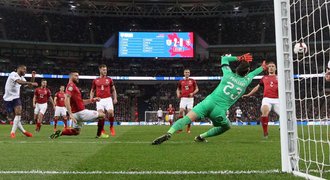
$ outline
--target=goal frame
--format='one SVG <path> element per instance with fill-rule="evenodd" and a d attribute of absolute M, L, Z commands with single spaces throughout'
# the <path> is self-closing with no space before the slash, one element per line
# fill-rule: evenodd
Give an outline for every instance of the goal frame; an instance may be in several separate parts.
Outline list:
<path fill-rule="evenodd" d="M 292 36 L 291 33 L 291 17 L 290 0 L 274 0 L 274 12 L 275 24 L 276 44 L 277 66 L 279 95 L 280 111 L 280 130 L 281 152 L 281 163 L 283 172 L 292 173 L 297 176 L 300 176 L 309 179 L 323 179 L 318 177 L 299 171 L 299 153 L 298 144 L 297 123 L 295 101 L 294 75 L 293 66 Z"/>

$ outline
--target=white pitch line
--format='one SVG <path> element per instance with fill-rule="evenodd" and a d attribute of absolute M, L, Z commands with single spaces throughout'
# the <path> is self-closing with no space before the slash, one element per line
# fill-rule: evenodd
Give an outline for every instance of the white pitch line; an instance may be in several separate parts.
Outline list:
<path fill-rule="evenodd" d="M 0 174 L 39 174 L 43 175 L 62 174 L 73 174 L 77 175 L 81 174 L 85 175 L 106 174 L 130 175 L 204 175 L 215 175 L 219 174 L 222 175 L 230 175 L 251 174 L 275 174 L 282 173 L 281 171 L 277 169 L 272 169 L 274 170 L 251 170 L 243 171 L 245 170 L 239 171 L 226 170 L 220 171 L 44 171 L 40 170 L 22 171 L 0 171 Z"/>

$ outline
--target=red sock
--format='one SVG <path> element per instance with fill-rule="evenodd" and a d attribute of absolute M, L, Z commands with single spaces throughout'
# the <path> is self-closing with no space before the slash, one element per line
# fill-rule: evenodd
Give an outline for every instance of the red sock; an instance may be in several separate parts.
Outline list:
<path fill-rule="evenodd" d="M 61 135 L 71 136 L 74 135 L 79 135 L 79 131 L 78 131 L 75 129 L 65 129 L 63 130 Z"/>
<path fill-rule="evenodd" d="M 64 120 L 63 118 L 64 128 L 67 128 L 67 119 L 65 118 Z"/>
<path fill-rule="evenodd" d="M 268 116 L 264 117 L 262 115 L 261 120 L 262 126 L 264 134 L 264 136 L 267 136 L 268 134 Z"/>
<path fill-rule="evenodd" d="M 41 123 L 39 122 L 37 122 L 36 127 L 39 128 L 41 127 Z"/>
<path fill-rule="evenodd" d="M 173 121 L 171 120 L 169 122 L 171 127 L 173 125 Z"/>
<path fill-rule="evenodd" d="M 181 115 L 177 118 L 179 119 L 183 118 L 183 115 Z"/>
<path fill-rule="evenodd" d="M 58 120 L 56 119 L 54 119 L 54 129 L 58 128 L 57 127 L 57 124 Z"/>
<path fill-rule="evenodd" d="M 114 117 L 109 117 L 110 127 L 111 129 L 113 127 L 114 121 Z"/>

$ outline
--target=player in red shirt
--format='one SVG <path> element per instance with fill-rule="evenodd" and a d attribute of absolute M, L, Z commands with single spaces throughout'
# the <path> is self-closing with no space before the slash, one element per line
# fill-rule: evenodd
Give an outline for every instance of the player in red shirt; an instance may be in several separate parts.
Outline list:
<path fill-rule="evenodd" d="M 67 135 L 65 136 L 79 135 L 80 133 L 81 126 L 83 122 L 92 121 L 96 121 L 97 119 L 101 119 L 105 117 L 104 113 L 92 110 L 85 109 L 85 105 L 96 102 L 100 100 L 98 97 L 89 99 L 82 99 L 82 95 L 79 89 L 79 88 L 75 85 L 79 83 L 79 73 L 76 71 L 71 71 L 69 81 L 66 88 L 65 101 L 65 105 L 67 109 L 70 118 L 74 123 L 75 125 L 73 129 L 69 128 L 65 128 L 63 131 L 59 130 L 58 130 L 49 137 L 52 139 L 57 138 L 60 136 Z"/>
<path fill-rule="evenodd" d="M 199 90 L 196 82 L 194 79 L 190 78 L 190 71 L 189 69 L 185 69 L 184 72 L 184 79 L 179 81 L 179 83 L 176 91 L 178 99 L 179 98 L 180 98 L 180 102 L 179 119 L 182 118 L 184 113 L 186 114 L 193 108 L 194 100 L 194 96 Z M 190 128 L 191 124 L 188 124 L 187 129 L 187 133 L 190 133 Z"/>
<path fill-rule="evenodd" d="M 244 97 L 248 97 L 252 95 L 256 92 L 258 91 L 261 86 L 264 88 L 263 101 L 262 99 L 261 113 L 262 113 L 261 117 L 261 121 L 263 129 L 264 137 L 268 139 L 268 116 L 270 111 L 273 110 L 279 115 L 279 109 L 278 88 L 278 81 L 276 73 L 276 66 L 274 62 L 270 62 L 267 64 L 268 70 L 268 75 L 263 76 L 263 77 L 260 81 L 260 83 L 251 90 L 251 92 L 243 96 Z"/>
<path fill-rule="evenodd" d="M 35 89 L 34 93 L 33 102 L 34 114 L 34 118 L 36 122 L 36 127 L 35 131 L 38 132 L 40 131 L 41 127 L 41 122 L 42 124 L 43 117 L 47 109 L 47 104 L 49 100 L 52 104 L 54 109 L 55 109 L 55 104 L 52 97 L 51 96 L 51 92 L 47 87 L 47 81 L 44 79 L 41 80 L 41 85 L 40 87 Z"/>
<path fill-rule="evenodd" d="M 61 85 L 63 86 L 60 86 L 60 91 L 56 92 L 54 98 L 55 105 L 54 122 L 54 131 L 56 131 L 57 125 L 57 123 L 60 117 L 62 117 L 63 118 L 64 128 L 67 128 L 67 111 L 65 105 L 65 94 L 64 89 L 65 91 L 65 86 Z"/>
<path fill-rule="evenodd" d="M 169 119 L 170 126 L 172 126 L 174 118 L 175 110 L 172 106 L 172 104 L 169 104 L 169 106 L 167 110 Z"/>
<path fill-rule="evenodd" d="M 100 101 L 96 103 L 96 107 L 97 111 L 104 113 L 106 112 L 110 122 L 110 132 L 112 136 L 115 136 L 115 132 L 113 124 L 114 124 L 114 109 L 113 104 L 117 104 L 117 95 L 115 86 L 113 81 L 111 78 L 107 77 L 107 66 L 103 64 L 99 66 L 99 69 L 100 77 L 96 78 L 92 83 L 92 87 L 90 93 L 90 98 L 93 98 L 95 93 L 97 97 L 102 99 Z M 104 127 L 104 123 L 105 119 L 100 119 L 98 122 L 97 138 L 101 137 L 102 138 L 108 138 L 108 135 L 105 134 Z"/>

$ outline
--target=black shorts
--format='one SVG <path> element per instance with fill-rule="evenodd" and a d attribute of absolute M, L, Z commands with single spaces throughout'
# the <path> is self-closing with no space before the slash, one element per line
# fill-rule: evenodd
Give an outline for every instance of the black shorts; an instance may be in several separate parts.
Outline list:
<path fill-rule="evenodd" d="M 22 104 L 20 98 L 15 98 L 17 99 L 13 99 L 12 101 L 4 101 L 4 103 L 6 110 L 8 114 L 14 112 L 14 108 L 18 106 L 21 106 Z"/>

